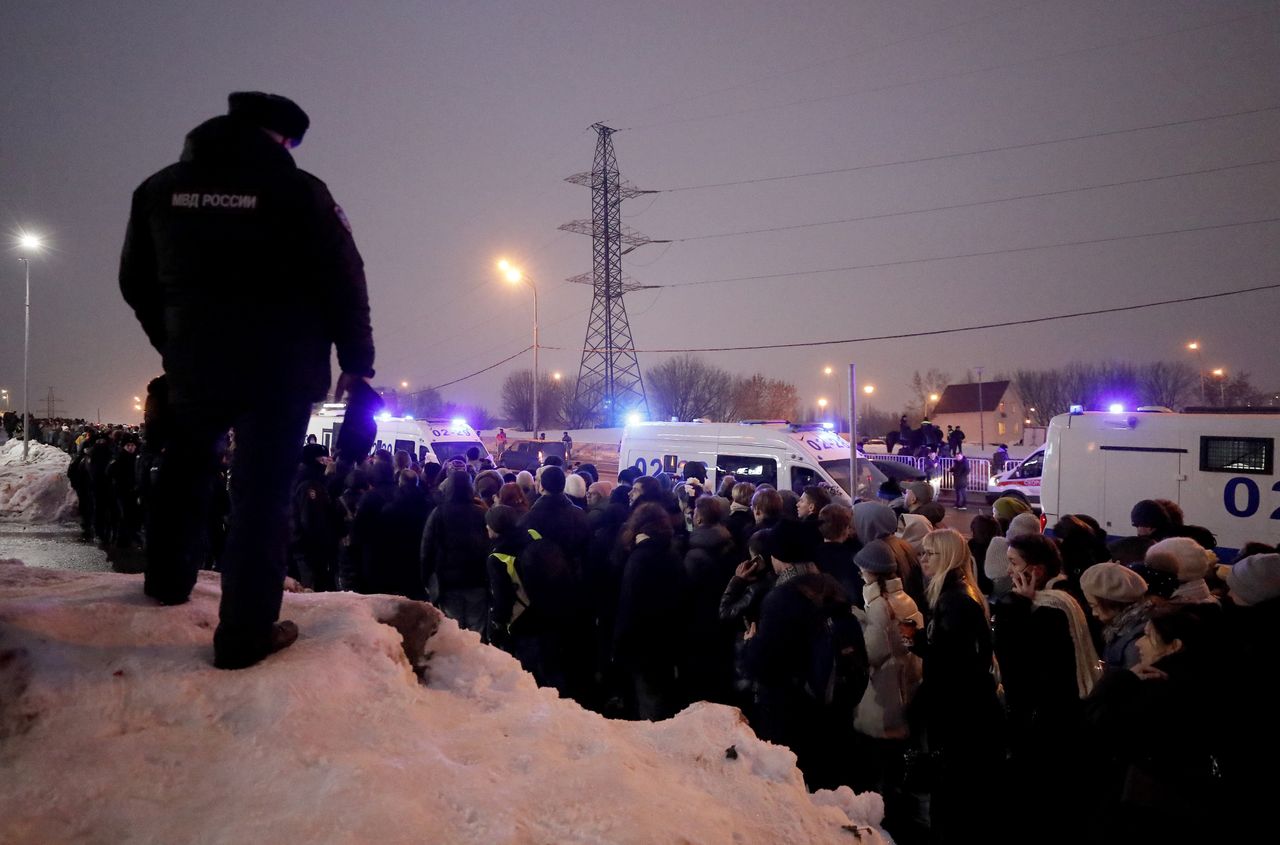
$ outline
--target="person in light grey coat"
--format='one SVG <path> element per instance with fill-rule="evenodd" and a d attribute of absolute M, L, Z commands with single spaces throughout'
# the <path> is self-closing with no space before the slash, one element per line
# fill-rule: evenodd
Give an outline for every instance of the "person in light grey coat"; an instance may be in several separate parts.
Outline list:
<path fill-rule="evenodd" d="M 912 624 L 923 630 L 925 620 L 913 600 L 903 591 L 901 579 L 897 577 L 897 563 L 892 551 L 883 540 L 876 540 L 864 547 L 854 558 L 863 578 L 864 613 L 861 619 L 868 655 L 870 677 L 868 686 L 855 712 L 854 727 L 860 734 L 877 739 L 903 740 L 909 735 L 906 711 L 921 680 L 921 661 L 904 641 L 900 624 Z"/>

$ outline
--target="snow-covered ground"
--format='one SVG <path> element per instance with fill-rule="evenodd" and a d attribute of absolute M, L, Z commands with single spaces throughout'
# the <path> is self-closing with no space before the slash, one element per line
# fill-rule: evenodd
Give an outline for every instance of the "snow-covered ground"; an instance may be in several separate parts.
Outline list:
<path fill-rule="evenodd" d="M 28 461 L 24 463 L 22 459 L 23 442 L 19 439 L 11 439 L 0 446 L 0 520 L 28 523 L 51 523 L 75 519 L 77 501 L 66 475 L 71 458 L 68 454 L 55 447 L 33 442 L 29 449 Z"/>
<path fill-rule="evenodd" d="M 142 599 L 140 577 L 30 568 L 9 561 L 0 565 L 0 780 L 0 842 L 651 843 L 882 843 L 880 798 L 848 791 L 807 794 L 790 751 L 759 741 L 733 708 L 701 703 L 662 723 L 612 722 L 538 687 L 513 659 L 442 618 L 430 606 L 401 599 L 341 593 L 286 595 L 283 616 L 297 621 L 303 634 L 293 647 L 252 669 L 231 673 L 212 669 L 210 639 L 217 620 L 218 581 L 203 573 L 190 604 L 164 609 Z"/>

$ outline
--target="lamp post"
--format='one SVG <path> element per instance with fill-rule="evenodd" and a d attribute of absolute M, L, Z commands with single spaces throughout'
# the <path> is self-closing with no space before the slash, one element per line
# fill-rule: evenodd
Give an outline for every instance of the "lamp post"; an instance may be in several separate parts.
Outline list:
<path fill-rule="evenodd" d="M 819 418 L 821 418 L 825 413 L 828 404 L 828 400 L 824 397 L 820 397 L 817 401 L 817 405 L 819 409 Z"/>
<path fill-rule="evenodd" d="M 1225 407 L 1225 384 L 1226 376 L 1224 368 L 1216 368 L 1212 371 L 1212 375 L 1218 380 L 1220 392 L 1220 407 Z"/>
<path fill-rule="evenodd" d="M 1201 344 L 1197 341 L 1193 341 L 1187 344 L 1188 349 L 1196 352 L 1198 360 L 1198 368 L 1200 379 L 1200 388 L 1202 405 L 1207 405 L 1206 386 L 1205 371 Z"/>
<path fill-rule="evenodd" d="M 498 267 L 503 273 L 508 282 L 514 285 L 524 280 L 533 293 L 534 307 L 533 336 L 533 345 L 534 359 L 532 393 L 532 421 L 535 440 L 539 429 L 538 408 L 539 351 L 538 301 L 536 285 L 531 280 L 525 279 L 521 270 L 505 259 L 501 259 L 498 263 Z"/>
<path fill-rule="evenodd" d="M 31 426 L 29 407 L 29 347 L 30 325 L 30 255 L 18 258 L 25 265 L 25 308 L 24 331 L 23 404 L 23 450 L 22 459 L 24 463 L 28 460 Z M 41 239 L 33 234 L 22 234 L 19 239 L 19 246 L 29 253 L 37 252 L 41 245 Z"/>
<path fill-rule="evenodd" d="M 4 402 L 5 409 L 6 411 L 10 410 L 10 404 L 9 391 L 6 389 L 0 389 L 0 401 Z"/>
<path fill-rule="evenodd" d="M 939 394 L 935 393 L 931 393 L 928 398 L 930 402 L 934 403 L 934 406 L 936 410 L 936 404 L 940 398 Z M 924 416 L 925 419 L 929 419 L 931 416 L 928 408 L 926 404 Z"/>

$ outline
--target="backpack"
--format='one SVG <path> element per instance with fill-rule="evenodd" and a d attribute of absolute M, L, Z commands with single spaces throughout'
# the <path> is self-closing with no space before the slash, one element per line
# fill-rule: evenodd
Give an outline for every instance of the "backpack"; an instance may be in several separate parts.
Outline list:
<path fill-rule="evenodd" d="M 869 681 L 869 662 L 859 609 L 842 607 L 823 617 L 817 628 L 811 647 L 811 663 L 804 691 L 822 706 L 851 716 L 862 698 Z"/>
<path fill-rule="evenodd" d="M 535 530 L 529 529 L 530 541 L 520 550 L 513 563 L 508 565 L 508 572 L 512 577 L 517 589 L 517 605 L 536 607 L 540 616 L 552 619 L 562 619 L 577 612 L 579 608 L 577 572 L 559 544 L 542 536 Z M 516 614 L 513 609 L 513 623 Z"/>

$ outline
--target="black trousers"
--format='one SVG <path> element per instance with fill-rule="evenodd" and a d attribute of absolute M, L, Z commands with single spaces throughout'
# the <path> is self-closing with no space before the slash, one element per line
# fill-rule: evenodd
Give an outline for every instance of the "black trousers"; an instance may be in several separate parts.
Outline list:
<path fill-rule="evenodd" d="M 221 560 L 222 596 L 216 642 L 250 647 L 269 638 L 280 609 L 287 561 L 289 495 L 310 411 L 309 401 L 284 400 L 265 406 L 238 409 L 197 406 L 173 407 L 173 429 L 165 447 L 164 461 L 154 490 L 145 580 L 146 593 L 164 602 L 181 602 L 188 597 L 196 582 L 206 538 L 213 477 L 218 467 L 217 444 L 230 428 L 234 430 L 234 447 L 230 473 L 231 522 Z"/>

